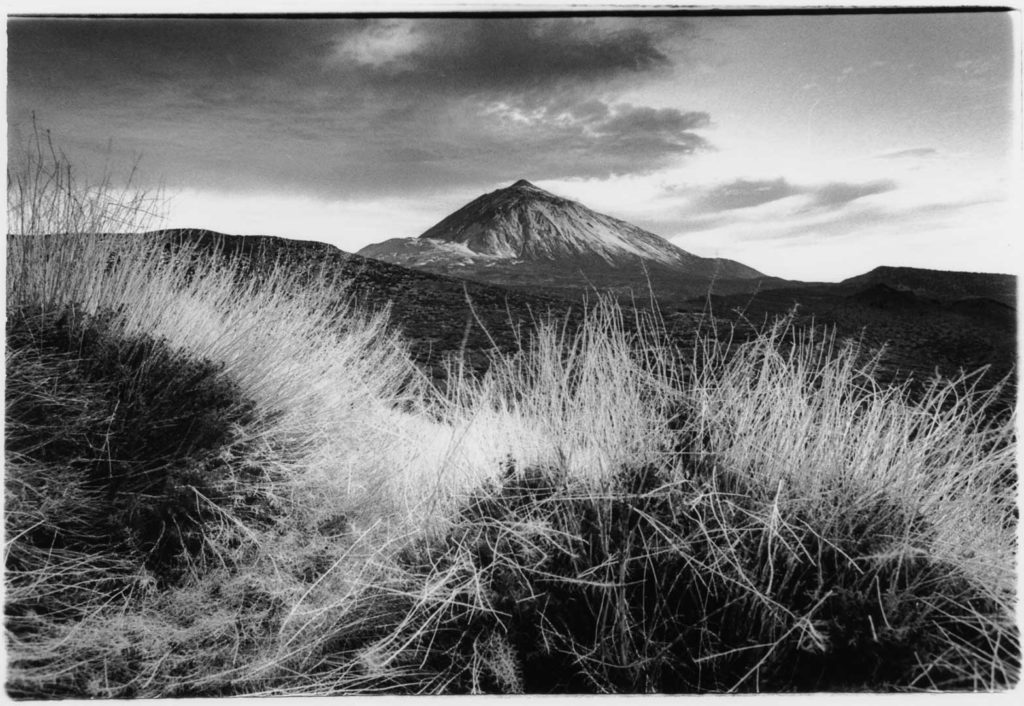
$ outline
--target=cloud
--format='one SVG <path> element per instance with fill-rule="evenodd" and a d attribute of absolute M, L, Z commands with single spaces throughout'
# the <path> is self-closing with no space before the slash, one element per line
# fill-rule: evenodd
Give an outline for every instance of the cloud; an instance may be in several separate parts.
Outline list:
<path fill-rule="evenodd" d="M 881 242 L 888 237 L 894 247 L 905 247 L 910 233 L 917 233 L 926 241 L 930 234 L 961 238 L 981 227 L 1006 228 L 995 215 L 1005 202 L 1006 187 L 994 177 L 973 179 L 969 184 L 962 183 L 961 174 L 951 172 L 939 179 L 935 175 L 909 176 L 897 185 L 884 179 L 789 185 L 800 193 L 791 199 L 780 199 L 750 207 L 728 209 L 724 207 L 717 211 L 701 211 L 691 202 L 678 202 L 681 207 L 671 214 L 667 213 L 651 230 L 667 235 L 684 249 L 703 248 L 695 251 L 702 255 L 720 251 L 756 267 L 757 260 L 744 257 L 743 253 L 760 251 L 766 262 L 774 260 L 775 265 L 758 267 L 764 271 L 780 274 L 786 270 L 785 258 L 773 249 L 791 247 L 814 247 L 816 252 L 826 252 L 829 247 L 855 251 L 858 243 Z M 717 187 L 704 193 L 729 192 Z M 775 184 L 779 180 L 766 180 L 761 186 Z M 864 198 L 875 194 L 882 195 L 877 198 Z"/>
<path fill-rule="evenodd" d="M 335 198 L 369 194 L 426 193 L 460 185 L 488 185 L 522 177 L 537 179 L 643 173 L 709 146 L 699 130 L 711 123 L 707 112 L 629 104 L 615 97 L 673 68 L 662 42 L 688 37 L 692 23 L 677 18 L 610 18 L 452 18 L 303 20 L 113 19 L 11 20 L 9 27 L 9 137 L 35 110 L 44 124 L 72 141 L 86 160 L 105 160 L 110 139 L 121 152 L 114 160 L 143 152 L 143 169 L 175 186 L 244 190 L 274 188 Z"/>
<path fill-rule="evenodd" d="M 888 152 L 882 154 L 876 155 L 876 158 L 881 159 L 923 158 L 928 158 L 937 156 L 939 152 L 936 148 L 928 147 L 920 147 Z"/>
<path fill-rule="evenodd" d="M 595 100 L 573 103 L 560 96 L 548 105 L 532 108 L 519 104 L 500 102 L 486 106 L 479 116 L 462 116 L 466 120 L 479 120 L 476 131 L 488 138 L 477 141 L 476 146 L 482 150 L 480 165 L 490 171 L 498 181 L 522 176 L 538 180 L 574 177 L 606 177 L 612 175 L 649 173 L 675 158 L 709 147 L 706 140 L 695 131 L 709 123 L 708 115 L 702 112 L 652 108 L 625 103 L 607 103 Z"/>
<path fill-rule="evenodd" d="M 422 33 L 418 32 L 418 24 L 415 20 L 405 19 L 378 20 L 364 26 L 360 31 L 349 33 L 338 38 L 333 57 L 335 61 L 342 64 L 351 61 L 363 66 L 382 67 L 392 65 L 410 65 L 409 59 L 412 54 L 423 46 L 424 40 Z"/>
<path fill-rule="evenodd" d="M 137 89 L 149 94 L 185 87 L 200 90 L 214 88 L 244 88 L 273 77 L 286 70 L 301 80 L 303 70 L 309 72 L 329 57 L 332 37 L 338 32 L 353 32 L 357 25 L 258 19 L 250 20 L 109 18 L 61 18 L 39 19 L 13 18 L 8 22 L 10 83 L 21 90 L 45 86 L 72 94 L 111 91 L 126 93 Z"/>
<path fill-rule="evenodd" d="M 897 189 L 897 184 L 891 180 L 877 180 L 872 182 L 860 183 L 834 182 L 813 189 L 814 198 L 811 206 L 826 209 L 835 209 L 840 208 L 851 202 L 865 197 L 890 191 Z"/>
<path fill-rule="evenodd" d="M 803 220 L 795 219 L 785 227 L 763 235 L 763 240 L 795 240 L 799 239 L 820 240 L 827 238 L 836 238 L 856 233 L 873 225 L 889 223 L 897 219 L 896 213 L 880 208 L 857 208 L 849 210 L 829 212 L 822 217 Z M 900 220 L 904 220 L 903 214 L 899 214 Z"/>
<path fill-rule="evenodd" d="M 697 128 L 707 127 L 709 120 L 708 114 L 703 112 L 685 112 L 672 108 L 657 109 L 649 107 L 638 107 L 627 103 L 618 105 L 614 114 L 598 127 L 601 131 L 612 132 L 642 131 L 651 134 L 677 134 Z"/>
<path fill-rule="evenodd" d="M 567 113 L 573 117 L 567 126 L 577 134 L 580 145 L 605 155 L 618 154 L 637 160 L 662 162 L 665 155 L 683 153 L 688 154 L 708 147 L 707 141 L 694 131 L 709 126 L 710 118 L 707 113 L 699 111 L 683 111 L 673 108 L 655 108 L 624 103 L 610 105 L 595 101 L 588 101 L 579 107 L 572 106 Z"/>
<path fill-rule="evenodd" d="M 748 208 L 803 193 L 807 190 L 792 184 L 781 177 L 773 180 L 755 180 L 739 179 L 710 189 L 697 199 L 699 210 L 716 211 Z"/>
<path fill-rule="evenodd" d="M 805 183 L 790 181 L 786 176 L 769 179 L 738 179 L 689 192 L 678 187 L 664 189 L 662 197 L 668 202 L 677 204 L 674 209 L 662 211 L 657 222 L 651 222 L 652 231 L 680 239 L 679 244 L 685 248 L 685 242 L 713 243 L 716 236 L 732 244 L 826 240 L 897 222 L 911 222 L 925 213 L 913 210 L 921 205 L 918 193 L 903 193 L 887 199 L 870 200 L 865 197 L 891 192 L 900 188 L 896 182 L 888 180 Z"/>
<path fill-rule="evenodd" d="M 386 20 L 366 23 L 356 32 L 340 37 L 331 67 L 340 71 L 358 71 L 367 81 L 378 86 L 400 87 L 420 93 L 441 91 L 450 94 L 465 94 L 530 91 L 573 82 L 597 82 L 624 75 L 634 75 L 668 67 L 672 62 L 658 47 L 653 33 L 638 26 L 631 27 L 594 20 L 562 18 L 458 18 L 443 20 Z"/>
<path fill-rule="evenodd" d="M 688 198 L 685 210 L 693 214 L 743 212 L 749 209 L 758 209 L 754 217 L 763 216 L 763 210 L 758 208 L 795 196 L 804 197 L 788 207 L 780 206 L 784 211 L 773 208 L 773 215 L 784 212 L 801 213 L 825 210 L 837 210 L 861 198 L 894 190 L 898 186 L 893 180 L 879 180 L 867 182 L 831 182 L 823 184 L 796 184 L 783 177 L 772 179 L 748 179 L 742 178 L 708 188 Z"/>
<path fill-rule="evenodd" d="M 608 117 L 611 111 L 609 105 L 603 101 L 594 99 L 573 103 L 568 109 L 569 114 L 578 120 L 587 121 L 594 121 L 601 120 Z"/>
<path fill-rule="evenodd" d="M 627 103 L 614 106 L 605 119 L 592 121 L 589 128 L 600 138 L 613 141 L 621 147 L 644 146 L 675 152 L 689 153 L 708 146 L 704 139 L 692 131 L 709 126 L 710 118 L 706 112 L 694 111 L 685 112 L 674 108 L 657 109 L 644 106 L 635 106 Z"/>

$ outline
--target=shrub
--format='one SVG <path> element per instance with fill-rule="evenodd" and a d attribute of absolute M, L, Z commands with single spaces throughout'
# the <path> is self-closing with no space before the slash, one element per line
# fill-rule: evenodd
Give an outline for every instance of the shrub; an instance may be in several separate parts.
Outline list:
<path fill-rule="evenodd" d="M 52 466 L 94 498 L 96 504 L 79 508 L 57 519 L 91 525 L 73 530 L 33 528 L 34 543 L 43 547 L 142 552 L 150 569 L 158 572 L 178 553 L 196 554 L 202 541 L 201 522 L 211 512 L 207 506 L 224 502 L 226 478 L 218 477 L 216 456 L 233 443 L 233 429 L 250 421 L 252 407 L 214 365 L 171 352 L 163 343 L 144 336 L 131 341 L 109 335 L 102 320 L 75 321 L 68 311 L 56 321 L 45 313 L 31 319 L 22 315 L 8 322 L 7 343 L 12 362 L 7 383 L 8 455 L 16 460 L 12 468 Z M 44 481 L 36 472 L 20 478 L 16 472 L 12 482 L 29 488 Z"/>
<path fill-rule="evenodd" d="M 448 527 L 403 553 L 391 591 L 406 601 L 388 631 L 361 646 L 345 642 L 344 651 L 368 665 L 363 676 L 376 688 L 418 692 L 706 692 L 1008 688 L 1019 678 L 1019 638 L 1014 618 L 1014 506 L 1003 480 L 1013 469 L 1013 424 L 985 414 L 991 395 L 963 389 L 962 381 L 936 382 L 922 398 L 875 384 L 855 349 L 818 334 L 787 330 L 784 321 L 732 352 L 705 344 L 700 366 L 676 371 L 643 358 L 608 356 L 608 339 L 578 350 L 544 338 L 549 349 L 493 368 L 504 392 L 475 400 L 491 428 L 543 429 L 556 453 L 528 464 L 517 460 L 538 447 L 527 437 L 501 477 L 466 495 Z M 648 429 L 649 435 L 613 434 L 602 402 L 615 394 L 637 402 L 630 430 Z M 614 359 L 599 390 L 583 373 Z M 565 439 L 599 450 L 597 454 L 557 452 Z M 676 392 L 644 403 L 644 393 L 671 384 Z M 597 469 L 580 463 L 585 457 L 602 461 Z M 586 437 L 586 419 L 593 419 L 593 438 Z"/>
<path fill-rule="evenodd" d="M 502 482 L 471 497 L 450 532 L 403 555 L 411 586 L 428 586 L 393 633 L 369 650 L 396 649 L 385 685 L 397 690 L 490 693 L 674 693 L 1006 688 L 1014 683 L 1019 665 L 1015 631 L 1007 625 L 1005 609 L 958 567 L 933 557 L 925 545 L 912 554 L 902 544 L 910 533 L 919 539 L 930 534 L 924 517 L 908 518 L 888 500 L 831 519 L 832 534 L 822 534 L 822 518 L 797 514 L 765 524 L 770 503 L 740 478 L 705 468 L 627 468 L 602 492 L 585 489 L 551 469 L 511 470 Z"/>

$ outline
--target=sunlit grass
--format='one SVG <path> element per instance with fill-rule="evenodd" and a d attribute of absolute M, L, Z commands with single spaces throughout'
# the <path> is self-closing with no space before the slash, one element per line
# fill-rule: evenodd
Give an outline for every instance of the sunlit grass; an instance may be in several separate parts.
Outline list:
<path fill-rule="evenodd" d="M 81 187 L 63 157 L 40 135 L 23 171 L 9 177 L 5 505 L 8 690 L 19 697 L 137 697 L 199 695 L 580 691 L 595 692 L 1003 688 L 1018 680 L 1019 641 L 1015 620 L 1015 420 L 987 410 L 997 391 L 977 389 L 977 377 L 935 382 L 922 392 L 878 384 L 855 343 L 780 320 L 740 347 L 706 331 L 686 353 L 671 345 L 658 318 L 601 301 L 587 308 L 578 327 L 551 318 L 524 330 L 518 353 L 493 356 L 487 375 L 471 376 L 453 359 L 443 393 L 426 383 L 384 311 L 361 311 L 335 273 L 299 271 L 285 260 L 252 266 L 184 240 L 130 234 L 149 227 L 150 201 L 127 188 Z"/>
<path fill-rule="evenodd" d="M 1015 607 L 1014 421 L 986 413 L 997 391 L 978 392 L 968 380 L 936 381 L 923 395 L 876 385 L 855 344 L 779 322 L 737 350 L 708 339 L 688 358 L 663 346 L 639 346 L 616 328 L 614 309 L 598 308 L 582 331 L 569 337 L 543 325 L 518 357 L 498 361 L 484 380 L 458 387 L 452 418 L 476 420 L 490 431 L 473 441 L 507 453 L 503 475 L 485 482 L 447 513 L 449 527 L 402 554 L 394 590 L 408 602 L 407 613 L 377 640 L 352 654 L 379 683 L 410 691 L 727 691 L 928 688 L 994 688 L 1016 683 L 1020 663 Z"/>

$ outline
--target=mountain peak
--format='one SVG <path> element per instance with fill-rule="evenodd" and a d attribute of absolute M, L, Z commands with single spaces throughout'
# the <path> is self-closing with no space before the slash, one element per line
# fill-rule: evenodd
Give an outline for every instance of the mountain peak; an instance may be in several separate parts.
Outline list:
<path fill-rule="evenodd" d="M 510 186 L 493 192 L 492 195 L 500 198 L 510 196 L 516 198 L 528 197 L 531 198 L 539 198 L 550 201 L 557 201 L 562 202 L 566 200 L 536 185 L 525 179 L 520 179 Z"/>
<path fill-rule="evenodd" d="M 452 214 L 419 236 L 421 240 L 430 240 L 458 244 L 476 256 L 528 262 L 561 262 L 574 269 L 582 262 L 602 261 L 612 267 L 641 260 L 657 261 L 672 266 L 696 257 L 677 248 L 661 238 L 622 221 L 595 212 L 576 202 L 557 196 L 522 178 L 509 186 L 483 195 Z"/>
<path fill-rule="evenodd" d="M 405 246 L 367 247 L 360 253 L 375 257 L 389 257 L 404 265 L 407 261 L 430 262 L 443 260 L 476 263 L 482 267 L 502 265 L 530 268 L 545 263 L 558 266 L 568 273 L 592 267 L 631 270 L 655 264 L 683 273 L 723 266 L 736 277 L 756 276 L 760 274 L 735 262 L 706 260 L 680 249 L 661 237 L 618 219 L 595 212 L 579 203 L 548 192 L 525 179 L 519 179 L 510 186 L 482 195 L 443 219 Z"/>

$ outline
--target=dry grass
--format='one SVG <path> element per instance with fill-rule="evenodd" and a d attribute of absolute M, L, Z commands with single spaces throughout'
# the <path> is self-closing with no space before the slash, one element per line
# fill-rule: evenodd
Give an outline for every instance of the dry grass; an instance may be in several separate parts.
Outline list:
<path fill-rule="evenodd" d="M 423 399 L 419 376 L 401 342 L 385 329 L 386 312 L 370 316 L 351 308 L 344 283 L 278 268 L 258 280 L 239 280 L 237 263 L 121 232 L 132 220 L 138 200 L 115 201 L 112 214 L 66 219 L 62 228 L 34 213 L 40 203 L 73 215 L 81 197 L 68 166 L 57 152 L 35 152 L 51 162 L 25 167 L 31 178 L 10 181 L 8 197 L 29 202 L 15 214 L 7 244 L 8 347 L 6 492 L 8 615 L 10 690 L 21 695 L 139 696 L 212 691 L 263 678 L 254 663 L 283 669 L 298 651 L 288 633 L 306 629 L 305 606 L 314 603 L 318 612 L 356 584 L 368 557 L 409 524 L 409 504 L 389 482 L 397 456 L 390 425 Z M 199 546 L 156 562 L 150 524 L 163 543 L 185 521 L 201 525 Z M 184 448 L 175 432 L 206 429 L 203 442 Z M 219 419 L 212 419 L 211 395 L 223 397 Z M 177 602 L 191 595 L 196 611 L 181 610 Z M 75 543 L 67 538 L 95 536 L 95 541 Z M 111 630 L 120 630 L 126 639 L 110 640 Z M 245 600 L 224 599 L 237 589 Z M 197 650 L 179 654 L 192 641 Z"/>
<path fill-rule="evenodd" d="M 518 355 L 496 357 L 482 379 L 463 374 L 455 360 L 443 395 L 425 383 L 382 312 L 371 316 L 352 307 L 345 284 L 326 275 L 275 268 L 258 278 L 242 278 L 240 261 L 125 233 L 150 217 L 146 199 L 102 180 L 100 189 L 81 188 L 60 153 L 40 135 L 23 171 L 8 180 L 12 219 L 7 247 L 6 625 L 9 693 L 23 697 L 570 691 L 746 691 L 856 689 L 1005 688 L 1018 680 L 1019 644 L 1015 619 L 1015 420 L 985 413 L 996 392 L 974 389 L 975 378 L 935 382 L 922 396 L 877 384 L 855 349 L 817 331 L 796 331 L 783 320 L 738 349 L 709 334 L 686 356 L 664 343 L 655 318 L 623 326 L 623 311 L 605 301 L 591 308 L 578 329 L 543 320 L 524 333 Z"/>
<path fill-rule="evenodd" d="M 1020 644 L 1015 620 L 1014 420 L 988 416 L 986 406 L 998 393 L 973 391 L 970 380 L 936 381 L 923 396 L 875 385 L 854 346 L 780 322 L 734 352 L 710 339 L 687 364 L 671 351 L 626 340 L 611 311 L 598 309 L 578 337 L 565 341 L 543 326 L 519 358 L 498 362 L 489 378 L 462 389 L 453 406 L 457 421 L 477 414 L 491 432 L 483 437 L 508 452 L 505 473 L 464 496 L 445 531 L 415 544 L 400 556 L 393 594 L 406 600 L 406 612 L 370 646 L 339 648 L 380 688 L 417 692 L 608 692 L 947 689 L 999 689 L 1017 683 Z"/>

